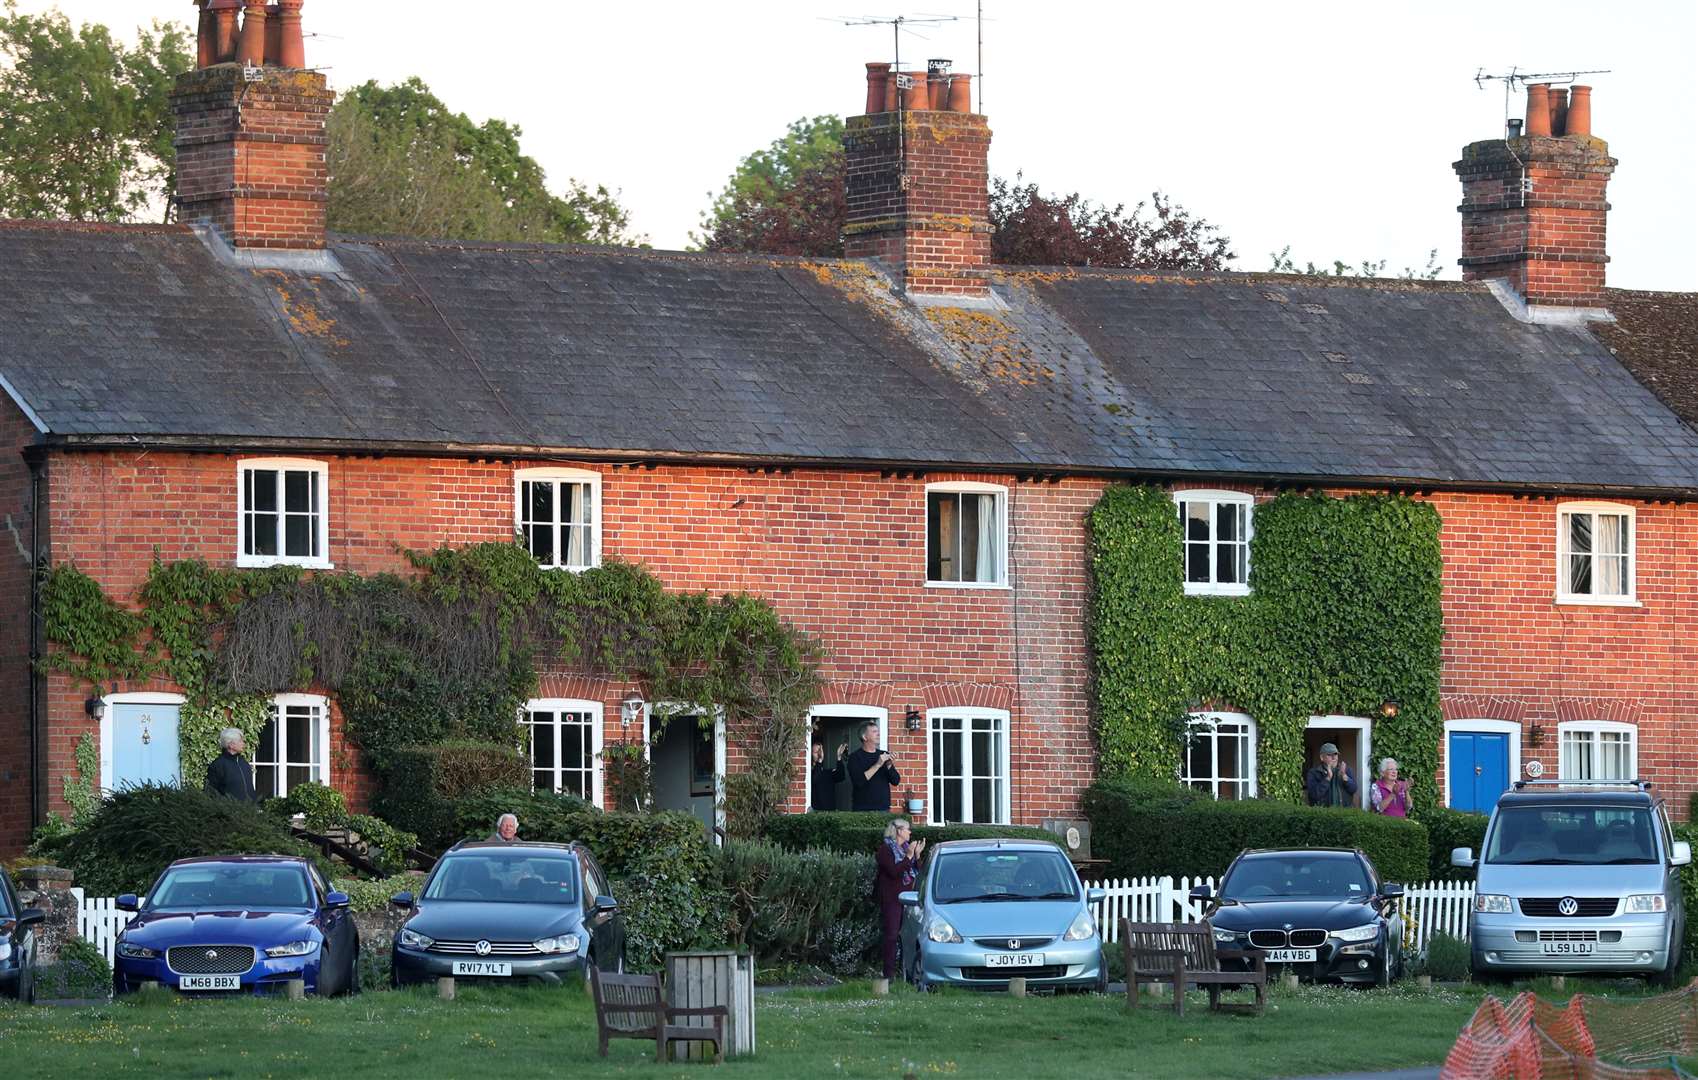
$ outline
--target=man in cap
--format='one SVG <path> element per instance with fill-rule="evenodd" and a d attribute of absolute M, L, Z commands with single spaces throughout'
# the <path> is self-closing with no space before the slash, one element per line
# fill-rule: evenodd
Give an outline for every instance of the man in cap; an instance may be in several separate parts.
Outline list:
<path fill-rule="evenodd" d="M 1337 746 L 1331 742 L 1325 742 L 1320 746 L 1319 753 L 1320 762 L 1308 771 L 1305 781 L 1307 802 L 1312 806 L 1345 807 L 1352 806 L 1358 790 L 1358 783 L 1347 765 L 1341 761 Z"/>

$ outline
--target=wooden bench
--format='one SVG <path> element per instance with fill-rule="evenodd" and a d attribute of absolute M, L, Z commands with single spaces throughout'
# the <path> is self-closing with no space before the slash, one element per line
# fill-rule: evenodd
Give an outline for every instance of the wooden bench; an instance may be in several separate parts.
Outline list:
<path fill-rule="evenodd" d="M 1189 987 L 1203 987 L 1208 992 L 1211 1011 L 1229 1007 L 1260 1015 L 1265 1005 L 1266 965 L 1260 951 L 1216 949 L 1212 926 L 1206 921 L 1198 923 L 1136 923 L 1123 919 L 1119 927 L 1125 960 L 1129 1008 L 1138 1007 L 1140 984 L 1169 983 L 1173 986 L 1174 1012 L 1183 1016 L 1185 992 Z M 1254 1005 L 1222 1006 L 1219 997 L 1222 987 L 1254 989 Z M 1241 959 L 1251 962 L 1249 971 L 1222 971 L 1220 961 L 1224 959 Z"/>
<path fill-rule="evenodd" d="M 600 1056 L 607 1057 L 610 1038 L 652 1039 L 655 1044 L 657 1063 L 665 1063 L 670 1043 L 680 1041 L 706 1041 L 714 1044 L 716 1062 L 723 1062 L 728 1011 L 725 1005 L 686 1008 L 670 1006 L 665 1000 L 661 978 L 652 975 L 604 974 L 591 967 L 591 985 L 597 1018 Z M 712 1026 L 689 1026 L 672 1023 L 679 1017 L 711 1016 Z"/>

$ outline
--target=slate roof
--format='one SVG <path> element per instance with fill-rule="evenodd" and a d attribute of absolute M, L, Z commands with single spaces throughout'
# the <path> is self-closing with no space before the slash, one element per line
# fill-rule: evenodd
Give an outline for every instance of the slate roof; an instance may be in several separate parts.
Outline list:
<path fill-rule="evenodd" d="M 981 467 L 1016 471 L 1103 472 L 1523 488 L 1698 490 L 1698 436 L 1586 330 L 1520 324 L 1481 286 L 1276 276 L 1009 270 L 995 287 L 1004 309 L 917 308 L 892 296 L 885 280 L 864 263 L 602 249 L 333 238 L 339 274 L 247 269 L 221 261 L 194 231 L 179 227 L 96 227 L 0 224 L 0 376 L 58 441 L 440 449 L 702 459 Z"/>
<path fill-rule="evenodd" d="M 1698 293 L 1618 290 L 1606 290 L 1606 304 L 1618 321 L 1594 326 L 1594 333 L 1663 403 L 1693 426 L 1698 426 Z"/>

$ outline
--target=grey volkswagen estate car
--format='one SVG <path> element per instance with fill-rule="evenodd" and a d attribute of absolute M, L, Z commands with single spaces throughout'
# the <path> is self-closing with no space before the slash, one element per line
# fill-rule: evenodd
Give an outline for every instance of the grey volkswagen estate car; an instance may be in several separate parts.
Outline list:
<path fill-rule="evenodd" d="M 1521 781 L 1500 797 L 1491 817 L 1478 861 L 1470 848 L 1453 849 L 1452 865 L 1476 869 L 1476 891 L 1469 921 L 1471 964 L 1477 978 L 1529 972 L 1580 973 L 1603 971 L 1641 973 L 1663 981 L 1671 978 L 1680 966 L 1685 916 L 1678 868 L 1692 861 L 1689 843 L 1674 840 L 1664 804 L 1643 781 L 1578 785 Z"/>

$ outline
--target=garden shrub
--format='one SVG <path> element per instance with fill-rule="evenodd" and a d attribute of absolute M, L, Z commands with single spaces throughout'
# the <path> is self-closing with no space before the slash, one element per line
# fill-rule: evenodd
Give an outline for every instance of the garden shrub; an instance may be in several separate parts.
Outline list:
<path fill-rule="evenodd" d="M 1081 801 L 1092 826 L 1093 856 L 1108 861 L 1107 876 L 1219 876 L 1241 851 L 1252 848 L 1316 847 L 1361 848 L 1385 880 L 1410 883 L 1425 881 L 1429 862 L 1428 831 L 1419 823 L 1352 810 L 1299 806 L 1268 800 L 1225 801 L 1162 796 L 1150 801 L 1151 788 L 1116 779 L 1101 781 L 1085 791 Z"/>
<path fill-rule="evenodd" d="M 520 819 L 520 839 L 555 843 L 584 842 L 610 878 L 621 878 L 640 860 L 659 850 L 669 850 L 678 861 L 677 872 L 705 881 L 718 878 L 713 854 L 701 821 L 689 814 L 675 811 L 651 813 L 602 812 L 571 795 L 530 791 L 524 788 L 497 787 L 485 789 L 459 799 L 455 804 L 458 837 L 481 840 L 488 836 L 501 813 L 512 812 Z"/>
<path fill-rule="evenodd" d="M 263 804 L 266 810 L 286 819 L 296 814 L 303 814 L 308 828 L 318 831 L 333 825 L 345 824 L 349 815 L 345 800 L 341 793 L 324 784 L 315 781 L 297 784 L 284 796 L 266 800 Z"/>
<path fill-rule="evenodd" d="M 426 877 L 420 872 L 404 872 L 380 879 L 338 878 L 331 881 L 331 888 L 345 893 L 350 897 L 350 910 L 357 913 L 366 913 L 384 910 L 388 906 L 391 896 L 404 891 L 417 893 Z"/>
<path fill-rule="evenodd" d="M 263 807 L 286 824 L 295 813 L 304 815 L 307 829 L 321 834 L 334 827 L 343 827 L 355 833 L 367 846 L 367 856 L 381 873 L 398 873 L 406 867 L 409 852 L 418 844 L 418 835 L 396 828 L 380 818 L 369 815 L 348 813 L 342 794 L 316 781 L 294 785 L 286 796 L 265 800 Z"/>
<path fill-rule="evenodd" d="M 1685 930 L 1684 957 L 1688 963 L 1698 959 L 1698 861 L 1679 868 L 1685 909 Z M 1698 823 L 1689 822 L 1673 825 L 1674 838 L 1678 841 L 1688 841 L 1698 850 Z"/>
<path fill-rule="evenodd" d="M 1429 937 L 1423 973 L 1431 976 L 1435 981 L 1452 982 L 1462 981 L 1470 976 L 1470 947 L 1467 941 L 1444 932 L 1438 932 Z"/>
<path fill-rule="evenodd" d="M 53 964 L 39 967 L 35 974 L 35 993 L 39 1000 L 73 1000 L 104 999 L 110 996 L 113 983 L 112 968 L 97 946 L 82 937 L 70 937 L 60 943 L 57 961 Z"/>
<path fill-rule="evenodd" d="M 722 879 L 729 903 L 731 941 L 737 947 L 751 949 L 762 963 L 823 963 L 839 971 L 857 969 L 866 950 L 878 941 L 876 915 L 871 901 L 875 864 L 871 854 L 848 854 L 816 848 L 798 852 L 767 842 L 738 842 L 727 845 L 719 854 Z"/>
<path fill-rule="evenodd" d="M 1419 819 L 1428 830 L 1429 856 L 1428 874 L 1431 880 L 1472 880 L 1474 871 L 1450 866 L 1451 849 L 1458 847 L 1470 847 L 1478 858 L 1482 852 L 1485 831 L 1490 816 L 1486 814 L 1458 811 L 1443 807 L 1434 807 L 1419 813 Z"/>
<path fill-rule="evenodd" d="M 160 872 L 176 859 L 209 855 L 260 853 L 306 857 L 327 870 L 316 850 L 294 839 L 276 817 L 251 804 L 209 794 L 199 789 L 150 784 L 120 789 L 105 800 L 85 822 L 40 852 L 74 871 L 77 884 L 95 896 L 145 892 Z"/>
<path fill-rule="evenodd" d="M 454 741 L 430 746 L 416 746 L 393 751 L 393 763 L 384 773 L 373 805 L 379 817 L 410 830 L 435 851 L 446 847 L 460 837 L 455 802 L 464 795 L 491 785 L 521 785 L 529 781 L 528 765 L 515 748 L 499 744 Z M 485 830 L 494 827 L 492 818 Z"/>
<path fill-rule="evenodd" d="M 873 855 L 889 822 L 900 815 L 877 812 L 836 811 L 777 815 L 767 821 L 764 837 L 778 845 L 796 852 L 816 848 L 845 853 Z M 912 837 L 925 840 L 929 847 L 948 840 L 999 838 L 1057 841 L 1056 835 L 1038 827 L 986 825 L 915 825 Z"/>
<path fill-rule="evenodd" d="M 724 896 L 711 876 L 693 874 L 684 869 L 697 859 L 694 850 L 669 843 L 647 849 L 626 864 L 611 884 L 624 914 L 627 964 L 633 971 L 658 971 L 666 952 L 724 945 Z"/>

